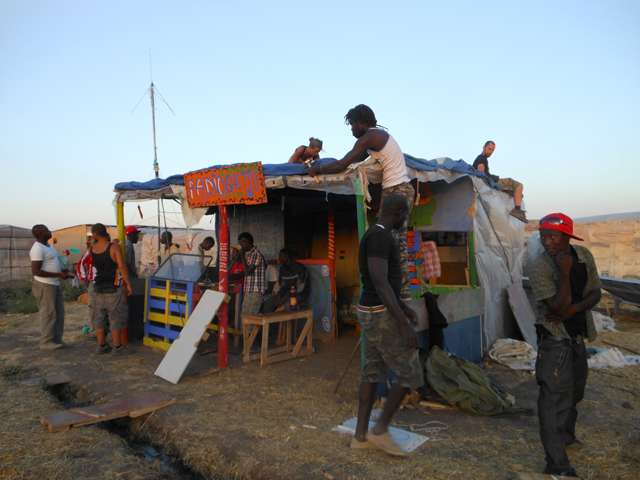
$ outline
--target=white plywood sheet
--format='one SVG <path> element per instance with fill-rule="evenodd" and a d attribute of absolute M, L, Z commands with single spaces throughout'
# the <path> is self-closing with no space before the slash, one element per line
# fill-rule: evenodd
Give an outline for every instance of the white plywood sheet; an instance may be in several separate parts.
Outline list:
<path fill-rule="evenodd" d="M 400 445 L 406 452 L 410 452 L 414 450 L 424 443 L 428 441 L 429 438 L 425 436 L 391 427 L 388 427 L 388 431 L 396 443 Z M 346 433 L 354 436 L 357 423 L 357 416 L 331 429 L 342 433 Z M 372 418 L 377 419 L 376 413 L 380 413 L 381 409 L 376 412 L 375 409 L 372 413 Z M 375 426 L 375 422 L 371 421 L 369 423 L 369 431 Z"/>
<path fill-rule="evenodd" d="M 511 284 L 507 289 L 509 299 L 509 303 L 521 331 L 526 342 L 530 345 L 537 351 L 537 337 L 535 327 L 535 315 L 524 289 L 521 285 Z"/>
<path fill-rule="evenodd" d="M 183 328 L 178 339 L 175 340 L 159 366 L 155 372 L 156 375 L 172 383 L 177 384 L 197 350 L 197 344 L 200 340 L 225 299 L 226 294 L 210 290 L 207 290 L 204 294 Z"/>

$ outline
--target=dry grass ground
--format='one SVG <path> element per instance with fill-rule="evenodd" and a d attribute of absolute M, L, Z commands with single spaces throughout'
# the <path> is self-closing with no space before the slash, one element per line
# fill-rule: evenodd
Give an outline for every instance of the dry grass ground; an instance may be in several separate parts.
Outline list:
<path fill-rule="evenodd" d="M 6 363 L 26 366 L 26 375 L 66 374 L 75 380 L 71 387 L 107 401 L 158 390 L 177 398 L 179 403 L 130 422 L 129 428 L 134 435 L 145 435 L 207 478 L 288 479 L 319 478 L 354 479 L 516 479 L 509 466 L 522 463 L 527 471 L 540 472 L 545 464 L 538 434 L 537 414 L 494 417 L 481 417 L 459 412 L 433 412 L 428 416 L 405 408 L 394 419 L 400 428 L 437 420 L 449 426 L 443 441 L 426 442 L 407 458 L 395 458 L 379 452 L 350 451 L 347 437 L 330 430 L 338 424 L 356 415 L 360 369 L 353 365 L 336 397 L 331 394 L 358 337 L 347 333 L 337 344 L 317 344 L 315 355 L 262 368 L 255 362 L 243 364 L 238 353 L 230 355 L 231 369 L 217 371 L 217 355 L 196 355 L 177 386 L 152 375 L 162 358 L 162 353 L 136 343 L 133 355 L 114 359 L 91 355 L 96 345 L 80 331 L 86 319 L 86 306 L 67 303 L 67 325 L 64 341 L 75 343 L 75 348 L 44 352 L 37 349 L 38 315 L 0 316 L 0 355 Z M 70 478 L 159 478 L 157 462 L 146 463 L 131 454 L 114 435 L 92 426 L 51 434 L 38 421 L 39 414 L 61 410 L 49 394 L 36 387 L 27 390 L 16 384 L 15 375 L 4 377 L 0 395 L 0 474 L 8 478 Z M 640 447 L 634 436 L 640 429 L 639 366 L 602 373 L 591 371 L 585 400 L 579 407 L 578 434 L 591 448 L 569 455 L 583 479 L 640 479 Z M 490 363 L 485 371 L 502 389 L 515 395 L 519 405 L 536 410 L 537 388 L 533 375 Z M 628 309 L 616 319 L 620 333 L 603 333 L 600 338 L 640 350 L 640 310 Z M 200 347 L 205 352 L 216 346 L 211 339 Z M 621 406 L 627 401 L 631 409 Z"/>

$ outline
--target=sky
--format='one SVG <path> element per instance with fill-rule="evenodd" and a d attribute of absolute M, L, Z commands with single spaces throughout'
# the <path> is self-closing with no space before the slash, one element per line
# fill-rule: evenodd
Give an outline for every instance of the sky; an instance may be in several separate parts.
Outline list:
<path fill-rule="evenodd" d="M 0 166 L 6 195 L 0 223 L 26 227 L 43 222 L 53 229 L 98 222 L 116 224 L 113 185 L 125 181 L 153 179 L 153 141 L 150 99 L 146 92 L 152 80 L 165 101 L 155 101 L 158 160 L 162 177 L 216 165 L 243 162 L 283 163 L 312 136 L 324 140 L 324 156 L 342 158 L 355 141 L 343 120 L 347 110 L 360 103 L 368 104 L 406 153 L 425 159 L 447 157 L 472 163 L 488 139 L 497 144 L 489 163 L 492 173 L 523 182 L 525 208 L 532 219 L 558 210 L 575 218 L 640 210 L 638 135 L 640 131 L 640 2 L 629 0 L 589 1 L 421 1 L 225 2 L 0 0 Z M 125 204 L 125 223 L 157 225 L 157 202 L 141 202 L 142 220 L 134 203 Z M 165 201 L 168 226 L 184 225 L 177 204 Z"/>

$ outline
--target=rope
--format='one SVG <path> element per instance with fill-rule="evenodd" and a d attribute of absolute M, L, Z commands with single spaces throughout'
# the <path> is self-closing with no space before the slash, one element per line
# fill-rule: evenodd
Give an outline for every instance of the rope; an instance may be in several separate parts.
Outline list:
<path fill-rule="evenodd" d="M 424 435 L 428 436 L 428 440 L 433 442 L 440 441 L 451 440 L 451 436 L 447 434 L 443 435 L 440 435 L 441 432 L 450 428 L 450 426 L 444 423 L 436 421 L 433 421 L 421 424 L 401 424 L 396 422 L 396 426 L 399 426 L 407 428 L 412 432 L 417 433 L 419 432 Z"/>

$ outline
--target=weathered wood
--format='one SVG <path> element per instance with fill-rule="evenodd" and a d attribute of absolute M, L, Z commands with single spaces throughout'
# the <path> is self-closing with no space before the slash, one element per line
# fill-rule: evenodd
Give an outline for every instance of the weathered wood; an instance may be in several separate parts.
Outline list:
<path fill-rule="evenodd" d="M 69 383 L 73 381 L 71 378 L 65 375 L 50 375 L 50 376 L 34 378 L 21 381 L 19 383 L 26 387 L 31 387 L 38 386 L 44 379 L 45 386 L 52 385 Z"/>
<path fill-rule="evenodd" d="M 67 430 L 70 428 L 87 425 L 126 416 L 139 416 L 149 412 L 175 403 L 176 399 L 160 392 L 154 392 L 113 402 L 103 405 L 72 409 L 66 412 L 61 412 L 43 415 L 40 418 L 42 424 L 47 426 L 50 432 L 55 432 Z"/>
<path fill-rule="evenodd" d="M 262 366 L 279 361 L 308 355 L 314 352 L 312 345 L 312 334 L 313 310 L 307 309 L 305 310 L 283 310 L 267 314 L 249 315 L 242 315 L 244 336 L 245 343 L 243 353 L 243 361 L 247 363 L 252 360 L 259 358 Z M 270 324 L 275 323 L 281 323 L 286 321 L 286 345 L 272 350 L 268 350 L 268 329 Z M 292 350 L 291 339 L 291 322 L 300 318 L 306 319 L 305 326 L 296 344 Z M 261 350 L 260 354 L 250 354 L 250 349 L 257 335 L 257 331 L 261 326 L 263 333 Z M 249 325 L 255 325 L 250 337 L 246 333 Z M 306 338 L 307 345 L 304 349 L 302 346 Z M 279 352 L 286 352 L 278 355 L 274 354 Z"/>
<path fill-rule="evenodd" d="M 132 418 L 136 418 L 138 417 L 154 411 L 160 408 L 165 408 L 163 407 L 169 406 L 177 402 L 177 398 L 172 398 L 169 400 L 152 406 L 129 412 L 128 416 Z"/>

